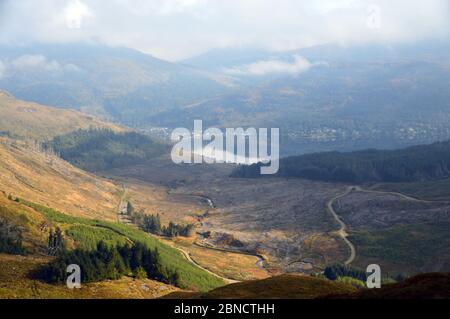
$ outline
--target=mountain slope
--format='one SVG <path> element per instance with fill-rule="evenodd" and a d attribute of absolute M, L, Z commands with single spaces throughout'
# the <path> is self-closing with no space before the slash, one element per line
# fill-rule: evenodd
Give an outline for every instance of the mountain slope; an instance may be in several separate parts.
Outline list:
<path fill-rule="evenodd" d="M 0 297 L 17 298 L 115 298 L 153 298 L 175 290 L 176 288 L 153 280 L 137 279 L 132 280 L 129 273 L 118 280 L 84 284 L 81 290 L 75 293 L 70 291 L 61 284 L 48 284 L 39 279 L 34 275 L 39 268 L 53 261 L 55 257 L 48 255 L 47 244 L 50 230 L 58 227 L 62 230 L 67 249 L 77 248 L 90 250 L 101 241 L 110 244 L 119 244 L 119 241 L 143 245 L 152 250 L 158 250 L 160 258 L 160 265 L 166 269 L 176 271 L 179 275 L 179 285 L 190 290 L 207 291 L 224 284 L 220 279 L 200 269 L 188 261 L 175 249 L 164 244 L 157 239 L 132 226 L 122 224 L 118 222 L 110 222 L 70 216 L 50 208 L 32 203 L 25 199 L 15 199 L 0 192 L 0 239 L 11 237 L 12 231 L 4 232 L 5 228 L 1 226 L 6 224 L 19 230 L 16 238 L 21 238 L 21 244 L 25 249 L 26 255 L 20 256 L 6 255 L 0 248 L 0 263 L 6 267 L 0 267 L 0 278 L 2 285 L 0 292 Z"/>
<path fill-rule="evenodd" d="M 147 136 L 134 132 L 117 133 L 110 130 L 88 129 L 90 130 L 79 130 L 63 135 L 57 136 L 49 142 L 44 144 L 44 147 L 55 151 L 60 157 L 78 167 L 87 171 L 94 172 L 137 164 L 145 162 L 169 152 L 169 147 L 154 141 Z"/>
<path fill-rule="evenodd" d="M 116 209 L 118 205 L 120 189 L 111 182 L 94 176 L 74 167 L 53 154 L 44 153 L 36 146 L 27 142 L 15 141 L 0 137 L 0 190 L 17 197 L 25 198 L 34 202 L 45 205 L 67 212 L 72 215 L 111 220 L 116 220 Z"/>
<path fill-rule="evenodd" d="M 164 110 L 194 103 L 226 91 L 229 84 L 221 77 L 188 67 L 164 61 L 131 49 L 93 44 L 74 43 L 70 44 L 48 45 L 38 44 L 22 47 L 3 46 L 0 50 L 0 59 L 5 67 L 5 71 L 0 81 L 0 87 L 23 99 L 42 103 L 46 105 L 78 109 L 91 114 L 98 114 L 108 118 L 119 119 L 122 123 L 138 126 L 146 122 L 149 117 Z"/>
<path fill-rule="evenodd" d="M 125 131 L 124 128 L 114 124 L 101 121 L 93 117 L 76 111 L 59 109 L 20 100 L 5 92 L 0 91 L 0 134 L 7 135 L 19 138 L 25 138 L 37 140 L 43 140 L 74 131 L 78 129 L 99 128 L 110 129 L 117 132 Z"/>

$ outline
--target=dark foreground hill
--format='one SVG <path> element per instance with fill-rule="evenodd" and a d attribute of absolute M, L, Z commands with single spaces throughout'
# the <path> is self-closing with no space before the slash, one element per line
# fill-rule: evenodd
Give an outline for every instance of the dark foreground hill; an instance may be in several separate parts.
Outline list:
<path fill-rule="evenodd" d="M 450 273 L 430 273 L 428 274 L 421 274 L 399 283 L 384 286 L 380 289 L 363 290 L 353 295 L 349 295 L 337 296 L 337 298 L 366 299 L 450 299 Z"/>
<path fill-rule="evenodd" d="M 218 288 L 207 293 L 200 293 L 180 292 L 172 293 L 164 298 L 183 299 L 242 299 L 286 298 L 293 299 L 312 299 L 331 294 L 351 294 L 356 292 L 356 288 L 347 284 L 306 276 L 290 274 L 285 274 L 261 280 L 247 281 L 233 284 Z"/>
<path fill-rule="evenodd" d="M 400 283 L 384 285 L 381 289 L 367 289 L 359 290 L 347 284 L 312 277 L 287 274 L 262 280 L 242 282 L 218 288 L 207 293 L 174 292 L 162 298 L 177 299 L 242 299 L 263 299 L 267 298 L 296 299 L 385 299 L 450 299 L 450 273 L 432 273 L 415 276 Z"/>

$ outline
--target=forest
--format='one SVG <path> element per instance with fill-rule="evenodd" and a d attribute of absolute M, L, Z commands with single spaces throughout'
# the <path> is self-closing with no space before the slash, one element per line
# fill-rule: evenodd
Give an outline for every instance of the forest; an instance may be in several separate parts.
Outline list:
<path fill-rule="evenodd" d="M 169 237 L 179 237 L 177 236 L 189 237 L 193 235 L 194 227 L 192 224 L 182 225 L 171 222 L 166 226 L 162 225 L 161 223 L 159 214 L 155 215 L 148 215 L 137 212 L 132 213 L 132 219 L 133 223 L 137 225 L 144 231 L 151 234 Z"/>
<path fill-rule="evenodd" d="M 344 153 L 340 152 L 324 152 L 284 158 L 280 160 L 280 169 L 276 176 L 305 178 L 306 179 L 333 182 L 364 183 L 371 182 L 407 182 L 437 180 L 448 178 L 450 174 L 450 140 L 427 145 L 420 145 L 398 150 L 367 150 Z M 233 171 L 232 177 L 253 178 L 260 177 L 260 164 L 255 164 L 248 166 L 240 166 Z"/>
<path fill-rule="evenodd" d="M 148 278 L 153 279 L 177 286 L 180 286 L 179 275 L 176 271 L 172 271 L 162 265 L 158 249 L 152 250 L 139 243 L 134 243 L 133 245 L 115 246 L 110 247 L 102 241 L 98 243 L 96 250 L 90 251 L 82 249 L 66 250 L 60 253 L 56 259 L 50 263 L 39 268 L 35 275 L 40 278 L 50 283 L 64 283 L 67 279 L 67 265 L 75 264 L 81 267 L 81 281 L 85 283 L 106 280 L 116 280 L 123 276 L 131 276 L 141 279 Z"/>
<path fill-rule="evenodd" d="M 90 129 L 88 130 L 78 130 L 74 132 L 59 136 L 48 142 L 44 143 L 44 148 L 53 151 L 65 160 L 80 168 L 92 172 L 142 163 L 150 159 L 161 155 L 167 150 L 167 146 L 154 141 L 148 136 L 134 132 L 117 133 L 107 129 Z"/>

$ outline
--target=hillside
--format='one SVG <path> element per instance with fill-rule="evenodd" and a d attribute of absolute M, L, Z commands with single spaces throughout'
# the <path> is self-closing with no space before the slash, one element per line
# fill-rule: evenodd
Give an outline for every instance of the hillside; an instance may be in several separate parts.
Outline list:
<path fill-rule="evenodd" d="M 176 288 L 153 280 L 138 278 L 128 275 L 118 277 L 117 280 L 100 280 L 85 283 L 79 292 L 70 292 L 59 283 L 49 283 L 36 277 L 37 270 L 52 262 L 56 258 L 48 254 L 49 232 L 57 227 L 62 230 L 66 247 L 69 251 L 76 249 L 90 250 L 102 241 L 110 247 L 127 243 L 140 244 L 147 249 L 157 250 L 160 257 L 160 266 L 167 271 L 176 271 L 179 276 L 178 283 L 182 288 L 197 291 L 207 291 L 223 284 L 222 280 L 205 272 L 189 262 L 177 250 L 162 243 L 157 239 L 131 226 L 127 226 L 116 222 L 110 222 L 74 217 L 44 206 L 36 204 L 21 198 L 13 198 L 0 192 L 0 243 L 9 243 L 10 247 L 22 247 L 24 252 L 5 255 L 5 246 L 0 246 L 0 263 L 9 267 L 0 267 L 0 279 L 5 285 L 0 288 L 0 298 L 36 298 L 40 297 L 49 298 L 140 298 L 144 297 L 151 298 L 176 290 Z M 95 263 L 95 273 L 99 273 L 105 269 Z M 70 259 L 68 263 L 78 263 Z"/>
<path fill-rule="evenodd" d="M 383 191 L 402 193 L 413 197 L 418 198 L 429 200 L 445 201 L 450 199 L 450 179 L 442 179 L 444 180 L 432 181 L 417 182 L 407 183 L 389 183 L 375 184 L 371 189 Z"/>
<path fill-rule="evenodd" d="M 444 179 L 450 177 L 450 141 L 433 143 L 429 145 L 421 145 L 392 151 L 382 150 L 368 150 L 344 153 L 338 152 L 328 152 L 289 157 L 280 160 L 280 169 L 277 175 L 285 177 L 294 177 L 331 182 L 365 183 L 370 182 L 412 182 Z M 260 163 L 249 166 L 242 166 L 233 172 L 234 177 L 260 177 Z"/>
<path fill-rule="evenodd" d="M 101 121 L 91 116 L 76 111 L 54 108 L 17 99 L 8 93 L 0 90 L 0 112 L 2 115 L 0 118 L 0 135 L 37 140 L 44 140 L 49 139 L 55 136 L 68 133 L 78 129 L 100 128 L 109 129 L 119 132 L 125 129 L 117 125 Z"/>
<path fill-rule="evenodd" d="M 120 188 L 110 182 L 87 173 L 73 166 L 56 156 L 42 151 L 36 146 L 27 142 L 15 141 L 5 138 L 0 138 L 0 190 L 13 196 L 24 198 L 40 204 L 49 206 L 66 212 L 70 215 L 115 220 L 120 196 Z"/>
<path fill-rule="evenodd" d="M 83 285 L 81 289 L 77 289 L 69 290 L 65 285 L 53 285 L 38 281 L 31 281 L 28 276 L 29 272 L 40 265 L 49 261 L 49 257 L 35 256 L 29 257 L 0 254 L 0 263 L 2 267 L 0 270 L 0 282 L 2 282 L 2 287 L 0 290 L 0 299 L 147 299 L 156 298 L 168 293 L 179 290 L 177 288 L 154 280 L 146 279 L 134 279 L 126 277 L 113 281 L 111 280 Z"/>
<path fill-rule="evenodd" d="M 229 285 L 215 289 L 207 293 L 200 294 L 196 293 L 176 292 L 165 296 L 165 298 L 182 299 L 258 299 L 277 298 L 296 299 L 312 299 L 331 294 L 349 294 L 354 293 L 357 289 L 349 285 L 345 284 L 312 277 L 289 274 L 282 275 L 261 280 L 248 281 Z"/>
<path fill-rule="evenodd" d="M 58 136 L 43 145 L 44 147 L 52 150 L 65 160 L 82 169 L 93 172 L 126 166 L 138 164 L 145 162 L 169 152 L 169 146 L 154 141 L 147 136 L 134 132 L 120 132 L 118 133 L 108 129 L 90 129 L 88 130 L 79 130 L 66 134 Z"/>

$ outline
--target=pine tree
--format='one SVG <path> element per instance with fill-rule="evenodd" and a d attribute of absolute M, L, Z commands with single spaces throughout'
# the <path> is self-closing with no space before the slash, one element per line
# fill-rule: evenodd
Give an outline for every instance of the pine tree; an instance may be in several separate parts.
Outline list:
<path fill-rule="evenodd" d="M 132 204 L 130 203 L 132 202 L 127 202 L 127 206 L 126 211 L 127 211 L 127 215 L 132 216 L 134 212 L 134 208 Z"/>

